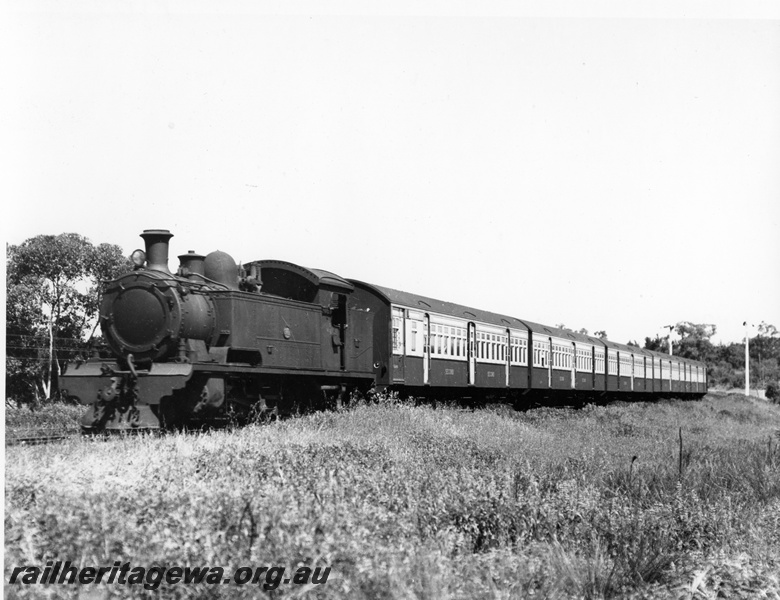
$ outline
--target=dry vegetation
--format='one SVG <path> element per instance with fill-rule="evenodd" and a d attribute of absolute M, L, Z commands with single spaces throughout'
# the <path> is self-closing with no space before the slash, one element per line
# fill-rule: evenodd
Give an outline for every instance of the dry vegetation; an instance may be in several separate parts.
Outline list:
<path fill-rule="evenodd" d="M 49 430 L 60 433 L 80 432 L 80 419 L 84 412 L 84 407 L 80 405 L 51 404 L 34 409 L 27 405 L 16 407 L 5 405 L 5 422 L 7 438 L 9 432 L 19 432 L 43 430 Z"/>
<path fill-rule="evenodd" d="M 312 415 L 236 431 L 92 441 L 81 439 L 45 446 L 6 449 L 5 547 L 6 582 L 14 565 L 42 565 L 47 559 L 69 560 L 86 565 L 111 565 L 116 559 L 138 565 L 218 565 L 230 569 L 244 565 L 331 566 L 328 583 L 308 588 L 288 585 L 267 592 L 250 585 L 176 585 L 150 592 L 123 586 L 6 586 L 6 597 L 75 596 L 89 590 L 91 598 L 147 594 L 151 597 L 232 598 L 247 597 L 402 598 L 780 598 L 780 409 L 762 402 L 711 393 L 704 401 L 623 404 L 575 411 L 542 409 L 521 413 L 499 407 L 474 412 L 386 403 Z"/>

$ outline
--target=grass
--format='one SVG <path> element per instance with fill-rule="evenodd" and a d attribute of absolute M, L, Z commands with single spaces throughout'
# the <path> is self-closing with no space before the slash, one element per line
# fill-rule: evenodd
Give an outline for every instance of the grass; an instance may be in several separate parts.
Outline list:
<path fill-rule="evenodd" d="M 228 571 L 239 566 L 331 566 L 328 583 L 307 588 L 288 585 L 265 591 L 251 585 L 174 585 L 152 592 L 116 585 L 87 587 L 100 597 L 136 595 L 193 598 L 277 597 L 368 598 L 703 598 L 715 596 L 780 598 L 780 436 L 780 409 L 738 396 L 710 394 L 701 402 L 634 403 L 572 410 L 541 409 L 518 413 L 500 406 L 474 411 L 399 404 L 360 405 L 342 412 L 321 413 L 241 430 L 95 441 L 81 439 L 45 446 L 6 449 L 5 561 L 6 581 L 13 565 L 42 565 L 47 560 L 69 560 L 87 565 L 111 565 L 116 559 L 137 566 L 218 564 Z M 7 597 L 39 597 L 43 591 L 76 598 L 81 590 L 62 586 L 6 586 Z"/>

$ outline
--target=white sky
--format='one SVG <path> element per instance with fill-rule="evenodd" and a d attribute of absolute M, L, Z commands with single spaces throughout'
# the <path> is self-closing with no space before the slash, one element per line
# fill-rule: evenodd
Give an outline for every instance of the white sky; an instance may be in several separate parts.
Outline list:
<path fill-rule="evenodd" d="M 606 331 L 613 341 L 643 340 L 678 320 L 717 324 L 719 341 L 738 341 L 744 319 L 780 324 L 780 10 L 773 2 L 693 3 L 677 2 L 479 3 L 41 2 L 6 3 L 1 28 L 0 119 L 4 240 L 14 245 L 37 234 L 74 232 L 133 251 L 144 228 L 172 230 L 171 266 L 180 252 L 222 249 L 242 261 L 275 257 L 374 283 L 549 324 Z"/>

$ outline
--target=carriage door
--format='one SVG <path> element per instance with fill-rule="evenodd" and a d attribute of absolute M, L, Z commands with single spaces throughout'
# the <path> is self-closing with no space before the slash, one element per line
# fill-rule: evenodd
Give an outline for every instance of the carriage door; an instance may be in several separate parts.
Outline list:
<path fill-rule="evenodd" d="M 469 321 L 468 326 L 468 382 L 471 386 L 475 384 L 476 356 L 476 345 L 475 324 Z"/>
<path fill-rule="evenodd" d="M 349 326 L 348 323 L 347 298 L 345 294 L 337 294 L 337 305 L 335 310 L 332 314 L 332 324 L 338 328 L 339 341 L 338 346 L 340 354 L 340 368 L 342 371 L 346 370 L 346 357 L 347 353 L 346 342 L 346 331 Z"/>
<path fill-rule="evenodd" d="M 577 365 L 579 357 L 578 356 L 576 343 L 572 341 L 571 348 L 571 388 L 576 389 L 577 373 Z"/>
<path fill-rule="evenodd" d="M 430 363 L 431 350 L 430 345 L 430 339 L 429 335 L 430 331 L 430 317 L 428 313 L 424 314 L 423 331 L 423 384 L 429 384 Z"/>
<path fill-rule="evenodd" d="M 503 344 L 505 355 L 505 367 L 506 371 L 505 384 L 507 388 L 510 387 L 510 373 L 512 357 L 512 332 L 508 329 L 505 331 L 506 335 L 506 339 Z"/>
<path fill-rule="evenodd" d="M 405 349 L 404 338 L 405 334 L 404 317 L 404 309 L 396 307 L 392 307 L 392 363 L 393 367 L 392 374 L 393 381 L 402 383 L 405 379 Z"/>
<path fill-rule="evenodd" d="M 548 389 L 552 389 L 553 385 L 553 381 L 552 370 L 554 360 L 553 341 L 551 337 L 545 338 L 547 341 L 547 363 L 548 379 L 547 386 L 548 384 Z"/>

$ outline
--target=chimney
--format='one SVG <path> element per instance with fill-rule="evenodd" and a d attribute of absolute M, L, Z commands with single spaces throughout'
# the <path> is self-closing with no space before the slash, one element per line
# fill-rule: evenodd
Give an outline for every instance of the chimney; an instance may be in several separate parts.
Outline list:
<path fill-rule="evenodd" d="M 145 230 L 141 235 L 146 244 L 147 268 L 151 270 L 155 270 L 171 274 L 168 265 L 169 239 L 174 236 L 168 230 L 156 229 Z"/>

